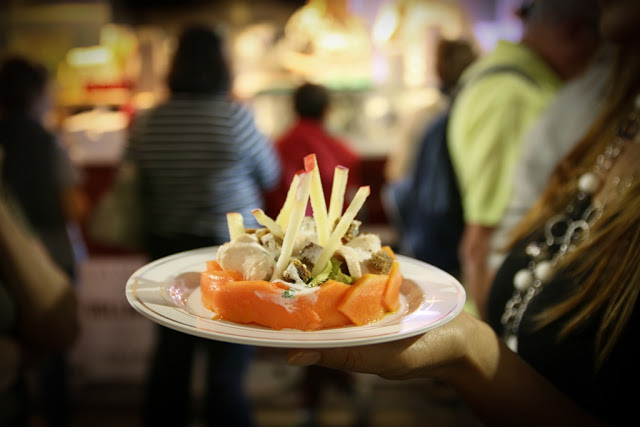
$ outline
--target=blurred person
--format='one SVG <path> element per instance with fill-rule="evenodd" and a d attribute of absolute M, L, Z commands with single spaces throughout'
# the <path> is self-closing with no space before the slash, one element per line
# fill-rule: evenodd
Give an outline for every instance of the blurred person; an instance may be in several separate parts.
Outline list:
<path fill-rule="evenodd" d="M 461 78 L 465 85 L 457 96 L 448 127 L 448 145 L 461 194 L 465 225 L 459 249 L 463 284 L 480 314 L 484 316 L 489 275 L 488 260 L 490 239 L 505 210 L 510 194 L 510 181 L 519 154 L 523 136 L 564 82 L 583 71 L 593 56 L 599 44 L 596 28 L 598 8 L 595 0 L 538 0 L 525 2 L 519 12 L 523 22 L 523 34 L 519 42 L 499 41 L 495 50 L 471 66 Z M 495 73 L 475 81 L 485 70 L 499 65 L 519 71 L 508 73 Z"/>
<path fill-rule="evenodd" d="M 231 76 L 222 37 L 205 25 L 193 25 L 185 28 L 180 35 L 168 76 L 170 95 L 166 101 L 137 115 L 133 121 L 125 158 L 133 161 L 139 174 L 146 238 L 146 251 L 152 260 L 187 250 L 222 244 L 229 240 L 226 212 L 242 213 L 246 227 L 259 226 L 250 211 L 263 205 L 263 193 L 275 186 L 280 176 L 280 162 L 271 144 L 257 129 L 250 112 L 231 98 Z M 146 379 L 143 413 L 144 425 L 190 426 L 192 415 L 192 369 L 196 351 L 204 350 L 207 359 L 205 401 L 203 407 L 205 425 L 249 426 L 253 424 L 250 403 L 244 389 L 244 379 L 252 354 L 252 347 L 194 337 L 159 325 L 156 329 L 156 339 Z"/>
<path fill-rule="evenodd" d="M 21 56 L 8 56 L 0 66 L 0 146 L 4 150 L 5 158 L 2 176 L 6 189 L 18 203 L 26 219 L 59 267 L 75 282 L 77 265 L 85 258 L 85 247 L 78 226 L 87 215 L 87 199 L 83 190 L 79 171 L 71 161 L 67 151 L 60 143 L 56 135 L 43 126 L 43 117 L 50 107 L 48 72 L 44 66 Z M 68 361 L 63 353 L 47 360 L 38 373 L 38 398 L 44 420 L 51 426 L 63 426 L 69 423 Z"/>
<path fill-rule="evenodd" d="M 275 145 L 282 164 L 282 174 L 278 187 L 268 195 L 268 211 L 270 215 L 276 216 L 283 204 L 293 176 L 304 167 L 303 162 L 304 157 L 309 154 L 315 154 L 316 156 L 326 201 L 330 198 L 335 166 L 341 165 L 349 169 L 347 186 L 344 203 L 348 202 L 349 194 L 353 195 L 360 185 L 360 155 L 350 148 L 348 142 L 333 135 L 326 129 L 326 121 L 330 112 L 331 104 L 330 91 L 324 85 L 309 83 L 303 83 L 295 89 L 292 98 L 292 105 L 296 118 L 294 124 L 277 139 Z"/>
<path fill-rule="evenodd" d="M 582 124 L 587 130 L 584 136 L 559 163 L 542 195 L 515 231 L 510 252 L 495 277 L 489 298 L 489 325 L 465 310 L 449 322 L 422 335 L 385 344 L 333 349 L 291 350 L 288 363 L 296 366 L 313 364 L 374 374 L 400 380 L 423 377 L 436 378 L 451 384 L 484 424 L 494 426 L 628 425 L 636 416 L 637 394 L 631 386 L 640 380 L 638 337 L 640 326 L 638 291 L 640 287 L 640 183 L 638 179 L 640 160 L 640 34 L 640 2 L 633 0 L 601 0 L 600 28 L 602 36 L 618 44 L 615 61 L 606 86 L 606 100 L 597 118 Z M 545 235 L 551 228 L 554 238 L 551 242 Z"/>
<path fill-rule="evenodd" d="M 435 53 L 435 73 L 439 82 L 438 91 L 439 95 L 435 101 L 417 111 L 409 116 L 402 127 L 385 164 L 385 179 L 389 182 L 395 182 L 401 180 L 413 171 L 418 148 L 426 131 L 441 113 L 450 106 L 450 98 L 456 88 L 462 72 L 477 59 L 478 53 L 470 41 L 463 39 L 451 39 L 442 38 L 437 41 Z"/>
<path fill-rule="evenodd" d="M 584 73 L 565 84 L 526 133 L 522 142 L 521 154 L 515 167 L 509 202 L 497 228 L 492 237 L 489 263 L 490 273 L 494 274 L 504 258 L 504 247 L 507 243 L 509 234 L 535 202 L 542 192 L 553 169 L 557 163 L 586 133 L 583 123 L 592 121 L 604 106 L 606 87 L 614 58 L 612 46 L 604 46 Z"/>
<path fill-rule="evenodd" d="M 0 426 L 20 427 L 33 425 L 36 412 L 32 402 L 33 394 L 28 380 L 32 372 L 55 355 L 70 348 L 77 338 L 79 331 L 77 300 L 69 277 L 52 259 L 47 250 L 28 224 L 19 206 L 3 189 L 3 180 L 0 174 Z M 3 150 L 0 146 L 0 171 L 2 167 Z"/>
<path fill-rule="evenodd" d="M 446 105 L 441 105 L 434 119 L 424 117 L 422 132 L 413 136 L 415 148 L 410 155 L 412 164 L 409 169 L 401 179 L 387 180 L 382 193 L 385 209 L 398 233 L 397 252 L 432 264 L 455 276 L 459 276 L 458 246 L 464 226 L 460 197 L 456 176 L 447 149 L 447 129 L 454 93 L 459 90 L 458 81 L 463 71 L 475 60 L 476 56 L 470 43 L 464 40 L 442 40 L 437 47 L 436 68 L 441 83 L 442 99 L 446 101 Z M 388 160 L 393 163 L 393 156 Z"/>
<path fill-rule="evenodd" d="M 295 123 L 276 142 L 276 148 L 282 163 L 283 171 L 279 186 L 269 194 L 269 213 L 276 217 L 285 200 L 291 182 L 295 174 L 304 167 L 304 157 L 309 154 L 316 154 L 320 174 L 323 178 L 323 190 L 326 202 L 330 200 L 334 171 L 337 166 L 343 166 L 349 168 L 347 188 L 345 192 L 345 202 L 348 202 L 349 194 L 354 195 L 360 184 L 360 166 L 361 160 L 358 154 L 351 149 L 346 141 L 338 138 L 327 131 L 325 123 L 330 111 L 331 101 L 329 90 L 323 84 L 303 83 L 296 88 L 292 97 L 292 105 L 296 118 Z M 349 393 L 353 392 L 353 377 L 348 373 L 315 366 L 304 370 L 302 377 L 303 408 L 306 424 L 315 425 L 323 390 L 330 385 L 335 385 Z"/>

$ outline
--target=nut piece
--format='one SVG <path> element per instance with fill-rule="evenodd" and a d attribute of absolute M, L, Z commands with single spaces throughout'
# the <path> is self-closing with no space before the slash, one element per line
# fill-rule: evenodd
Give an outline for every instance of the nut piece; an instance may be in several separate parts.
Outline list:
<path fill-rule="evenodd" d="M 389 273 L 394 260 L 387 252 L 381 249 L 372 255 L 370 259 L 367 262 L 368 267 L 374 272 L 378 274 L 387 274 Z"/>
<path fill-rule="evenodd" d="M 302 262 L 309 270 L 313 269 L 315 263 L 323 248 L 323 247 L 317 244 L 312 242 L 308 242 L 300 252 L 299 251 L 298 257 Z"/>
<path fill-rule="evenodd" d="M 290 265 L 293 265 L 297 273 L 298 277 L 302 282 L 306 283 L 311 277 L 311 273 L 302 262 L 298 259 L 293 258 Z M 296 283 L 296 278 L 291 275 L 287 268 L 283 273 L 283 279 L 286 281 Z"/>
<path fill-rule="evenodd" d="M 360 227 L 362 223 L 362 222 L 357 220 L 353 220 L 349 226 L 345 234 L 342 238 L 342 243 L 345 244 L 351 240 L 356 236 L 359 234 Z"/>

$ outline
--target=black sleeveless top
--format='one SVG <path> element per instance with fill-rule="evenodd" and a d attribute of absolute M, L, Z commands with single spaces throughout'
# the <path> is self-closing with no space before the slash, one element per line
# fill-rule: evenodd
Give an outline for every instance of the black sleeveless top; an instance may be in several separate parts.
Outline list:
<path fill-rule="evenodd" d="M 567 298 L 578 284 L 565 279 L 561 270 L 530 302 L 521 322 L 518 337 L 518 354 L 559 389 L 588 411 L 604 420 L 616 424 L 622 424 L 636 415 L 639 393 L 636 388 L 640 383 L 640 351 L 637 344 L 640 328 L 637 302 L 630 321 L 609 357 L 597 372 L 594 363 L 596 334 L 601 318 L 601 313 L 593 317 L 584 325 L 562 341 L 558 341 L 558 333 L 566 318 L 540 329 L 533 331 L 531 318 L 552 304 Z M 489 299 L 488 311 L 489 323 L 501 337 L 504 332 L 500 320 L 504 312 L 505 304 L 514 293 L 513 278 L 517 271 L 527 267 L 529 259 L 525 252 L 525 248 L 531 238 L 519 243 L 505 260 L 496 275 Z M 540 410 L 551 410 L 554 408 L 540 408 Z"/>

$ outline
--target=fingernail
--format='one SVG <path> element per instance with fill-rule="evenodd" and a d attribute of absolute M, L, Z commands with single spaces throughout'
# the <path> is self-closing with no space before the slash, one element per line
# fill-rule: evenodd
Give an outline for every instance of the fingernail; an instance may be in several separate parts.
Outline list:
<path fill-rule="evenodd" d="M 313 351 L 303 351 L 298 353 L 297 353 L 290 357 L 287 361 L 288 365 L 305 366 L 313 365 L 320 361 L 321 356 L 319 352 Z"/>

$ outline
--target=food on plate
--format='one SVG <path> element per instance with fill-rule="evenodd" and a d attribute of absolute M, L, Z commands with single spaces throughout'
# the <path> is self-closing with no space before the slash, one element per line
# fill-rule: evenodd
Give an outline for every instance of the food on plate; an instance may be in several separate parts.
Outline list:
<path fill-rule="evenodd" d="M 399 264 L 391 248 L 382 245 L 379 235 L 360 232 L 360 221 L 355 219 L 370 192 L 369 186 L 360 187 L 347 208 L 343 211 L 348 168 L 336 167 L 328 209 L 325 201 L 315 154 L 310 154 L 304 158 L 304 168 L 292 180 L 286 199 L 277 217 L 273 219 L 257 208 L 252 213 L 262 227 L 257 229 L 245 229 L 242 216 L 234 212 L 226 214 L 231 240 L 219 247 L 215 259 L 207 262 L 207 268 L 201 275 L 201 292 L 203 305 L 215 313 L 215 318 L 246 324 L 253 323 L 279 330 L 287 328 L 307 331 L 371 323 L 400 308 L 399 290 L 402 279 Z M 304 216 L 309 202 L 312 208 L 313 216 Z"/>

